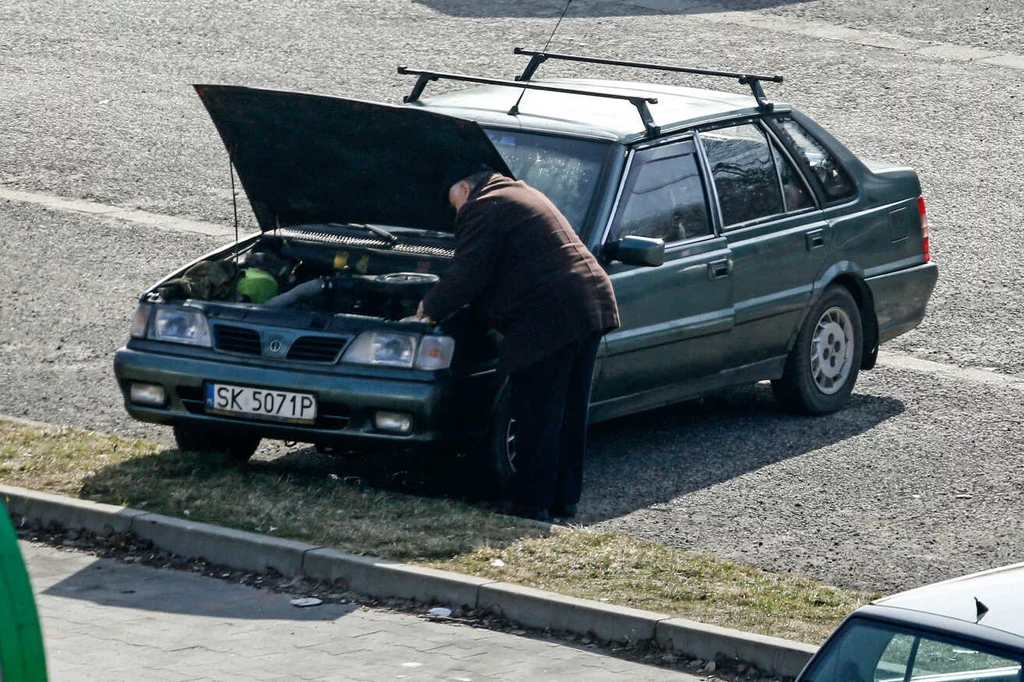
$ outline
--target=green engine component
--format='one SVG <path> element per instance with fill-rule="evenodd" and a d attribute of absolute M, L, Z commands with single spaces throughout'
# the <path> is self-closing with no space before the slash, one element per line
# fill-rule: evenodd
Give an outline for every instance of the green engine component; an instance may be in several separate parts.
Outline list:
<path fill-rule="evenodd" d="M 243 271 L 243 275 L 238 281 L 236 287 L 236 293 L 252 303 L 261 304 L 278 294 L 278 284 L 276 280 L 270 273 L 256 268 L 248 268 Z"/>

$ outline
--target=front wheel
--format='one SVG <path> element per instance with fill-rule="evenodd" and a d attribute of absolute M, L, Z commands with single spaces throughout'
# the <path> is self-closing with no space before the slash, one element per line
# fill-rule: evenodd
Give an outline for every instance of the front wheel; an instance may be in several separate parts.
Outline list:
<path fill-rule="evenodd" d="M 788 411 L 805 414 L 820 415 L 837 411 L 846 403 L 854 387 L 861 363 L 863 339 L 862 323 L 859 308 L 848 290 L 838 285 L 827 289 L 819 302 L 815 305 L 802 326 L 794 346 L 787 359 L 782 378 L 772 382 L 773 391 L 780 404 Z"/>
<path fill-rule="evenodd" d="M 516 474 L 516 425 L 511 413 L 511 402 L 507 385 L 502 391 L 492 411 L 487 432 L 476 444 L 470 453 L 474 474 L 472 483 L 474 487 L 473 496 L 491 500 L 509 499 Z"/>
<path fill-rule="evenodd" d="M 179 425 L 174 425 L 173 430 L 176 443 L 180 450 L 195 452 L 206 452 L 218 454 L 229 463 L 243 464 L 249 460 L 255 452 L 261 441 L 261 437 L 245 435 L 225 429 Z"/>

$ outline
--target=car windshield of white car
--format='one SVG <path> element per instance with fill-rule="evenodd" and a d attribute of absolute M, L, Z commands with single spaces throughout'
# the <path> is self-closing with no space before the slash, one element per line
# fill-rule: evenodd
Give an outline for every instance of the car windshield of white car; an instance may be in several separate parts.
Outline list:
<path fill-rule="evenodd" d="M 800 682 L 908 682 L 916 680 L 932 682 L 1019 682 L 1022 665 L 1019 657 L 995 647 L 989 648 L 974 642 L 964 642 L 953 636 L 946 637 L 912 628 L 880 623 L 861 618 L 853 618 L 828 643 L 811 668 L 802 675 Z"/>

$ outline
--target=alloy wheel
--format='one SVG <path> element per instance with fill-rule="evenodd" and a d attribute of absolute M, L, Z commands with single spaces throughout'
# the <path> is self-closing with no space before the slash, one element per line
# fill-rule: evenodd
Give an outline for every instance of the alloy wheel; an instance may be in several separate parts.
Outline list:
<path fill-rule="evenodd" d="M 811 340 L 810 353 L 810 364 L 812 377 L 818 390 L 827 395 L 835 394 L 844 386 L 850 374 L 854 352 L 853 326 L 849 315 L 840 307 L 830 307 L 822 314 L 817 323 Z"/>

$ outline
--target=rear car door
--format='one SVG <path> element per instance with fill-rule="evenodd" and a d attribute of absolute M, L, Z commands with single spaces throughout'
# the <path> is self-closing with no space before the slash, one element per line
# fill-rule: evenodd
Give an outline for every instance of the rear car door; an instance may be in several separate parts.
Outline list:
<path fill-rule="evenodd" d="M 604 360 L 593 393 L 595 419 L 654 406 L 685 396 L 685 382 L 717 372 L 722 367 L 724 342 L 732 325 L 732 287 L 730 250 L 725 239 L 715 234 L 709 210 L 708 197 L 693 139 L 686 138 L 634 150 L 604 244 L 608 245 L 628 235 L 663 239 L 666 245 L 664 264 L 654 267 L 613 263 L 607 268 L 616 293 L 622 326 L 605 337 Z"/>
<path fill-rule="evenodd" d="M 730 338 L 729 365 L 736 367 L 777 359 L 785 354 L 812 294 L 814 282 L 827 264 L 831 243 L 831 228 L 817 205 L 813 192 L 784 149 L 757 119 L 702 129 L 698 135 L 715 191 L 723 230 L 733 261 L 732 281 L 735 312 L 735 329 Z"/>

